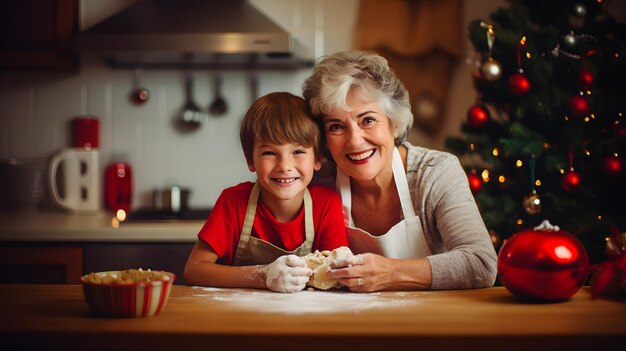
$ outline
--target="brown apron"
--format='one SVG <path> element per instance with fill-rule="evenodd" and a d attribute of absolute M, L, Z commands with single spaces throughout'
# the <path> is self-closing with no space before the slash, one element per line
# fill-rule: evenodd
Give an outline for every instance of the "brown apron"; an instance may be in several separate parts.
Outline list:
<path fill-rule="evenodd" d="M 312 201 L 309 191 L 305 187 L 304 200 L 305 232 L 307 238 L 296 250 L 288 251 L 280 248 L 266 241 L 251 236 L 252 228 L 256 212 L 257 204 L 260 193 L 260 187 L 257 181 L 253 188 L 248 203 L 243 226 L 235 256 L 233 263 L 234 266 L 238 266 L 262 264 L 269 264 L 281 256 L 285 255 L 294 254 L 298 256 L 303 256 L 311 252 L 314 236 L 313 218 L 312 209 Z"/>

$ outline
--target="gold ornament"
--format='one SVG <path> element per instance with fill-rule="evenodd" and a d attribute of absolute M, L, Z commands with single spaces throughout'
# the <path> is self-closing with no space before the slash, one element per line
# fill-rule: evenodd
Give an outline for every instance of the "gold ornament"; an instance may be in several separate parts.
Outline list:
<path fill-rule="evenodd" d="M 528 214 L 533 215 L 539 214 L 541 211 L 541 199 L 539 195 L 533 189 L 533 192 L 526 196 L 523 200 L 523 205 L 524 209 Z"/>
<path fill-rule="evenodd" d="M 576 46 L 577 42 L 577 39 L 573 31 L 571 31 L 563 37 L 563 41 L 565 44 L 566 45 L 572 48 Z"/>
<path fill-rule="evenodd" d="M 490 57 L 481 65 L 481 72 L 483 77 L 488 81 L 494 81 L 499 79 L 502 75 L 502 68 L 501 64 L 497 61 Z"/>
<path fill-rule="evenodd" d="M 626 251 L 626 231 L 621 233 L 607 238 L 606 241 L 606 245 L 605 252 L 606 256 L 610 259 L 614 259 L 618 258 L 623 255 Z"/>

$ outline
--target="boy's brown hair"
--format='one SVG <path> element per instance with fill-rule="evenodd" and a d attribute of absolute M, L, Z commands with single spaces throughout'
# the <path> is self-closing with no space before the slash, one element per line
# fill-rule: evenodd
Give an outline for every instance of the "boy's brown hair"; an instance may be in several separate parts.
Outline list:
<path fill-rule="evenodd" d="M 307 102 L 302 98 L 287 92 L 276 92 L 262 96 L 253 103 L 247 111 L 241 124 L 240 137 L 242 148 L 248 164 L 253 164 L 253 148 L 256 140 L 278 145 L 289 144 L 299 144 L 307 148 L 312 146 L 316 160 L 321 160 L 320 145 L 320 130 L 312 116 Z"/>

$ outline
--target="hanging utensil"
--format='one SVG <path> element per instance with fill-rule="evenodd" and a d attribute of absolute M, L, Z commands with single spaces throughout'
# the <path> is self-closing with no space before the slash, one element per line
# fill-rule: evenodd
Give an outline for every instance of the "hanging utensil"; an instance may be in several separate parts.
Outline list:
<path fill-rule="evenodd" d="M 200 109 L 193 99 L 192 91 L 193 87 L 193 80 L 190 72 L 188 70 L 185 83 L 186 95 L 186 100 L 181 110 L 175 120 L 175 125 L 178 130 L 182 132 L 191 132 L 198 129 L 206 118 L 206 116 Z"/>
<path fill-rule="evenodd" d="M 209 107 L 209 111 L 211 115 L 218 116 L 225 114 L 227 111 L 227 104 L 221 93 L 222 83 L 222 76 L 221 72 L 216 71 L 214 77 L 214 83 L 215 95 L 213 101 Z"/>
<path fill-rule="evenodd" d="M 130 97 L 133 102 L 138 105 L 141 105 L 146 103 L 149 97 L 149 91 L 145 88 L 141 86 L 140 81 L 141 67 L 137 66 L 133 72 L 133 90 L 131 93 Z"/>
<path fill-rule="evenodd" d="M 258 80 L 257 73 L 255 70 L 251 70 L 248 76 L 251 103 L 253 103 L 259 98 L 258 85 Z"/>

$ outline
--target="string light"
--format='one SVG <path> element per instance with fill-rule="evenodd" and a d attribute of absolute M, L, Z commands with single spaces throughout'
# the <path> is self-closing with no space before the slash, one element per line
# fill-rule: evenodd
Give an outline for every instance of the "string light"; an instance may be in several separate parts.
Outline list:
<path fill-rule="evenodd" d="M 565 115 L 567 116 L 564 116 L 565 123 L 566 122 L 570 121 L 569 120 L 569 116 Z"/>
<path fill-rule="evenodd" d="M 584 150 L 585 155 L 590 156 L 591 152 L 590 154 L 590 151 L 587 149 Z"/>
<path fill-rule="evenodd" d="M 498 147 L 494 147 L 492 151 L 493 156 L 498 157 L 499 153 L 499 151 Z"/>
<path fill-rule="evenodd" d="M 560 174 L 564 174 L 565 173 L 564 169 L 560 169 L 559 172 Z"/>
<path fill-rule="evenodd" d="M 522 161 L 518 159 L 516 162 L 516 167 L 519 168 L 523 166 L 523 162 Z"/>
<path fill-rule="evenodd" d="M 470 145 L 470 150 L 473 151 L 475 150 L 475 146 L 472 142 Z"/>
<path fill-rule="evenodd" d="M 504 175 L 500 175 L 498 178 L 498 180 L 500 183 L 504 183 L 506 181 L 506 177 Z"/>
<path fill-rule="evenodd" d="M 483 182 L 488 183 L 490 179 L 489 174 L 490 176 L 490 173 L 488 169 L 485 169 L 481 172 L 481 176 L 483 180 Z"/>
<path fill-rule="evenodd" d="M 546 142 L 545 141 L 543 145 L 544 149 L 548 149 L 550 146 L 550 144 Z"/>
<path fill-rule="evenodd" d="M 519 219 L 518 219 L 516 223 L 519 225 L 522 225 L 523 224 L 523 220 L 521 218 Z"/>
<path fill-rule="evenodd" d="M 541 182 L 538 178 L 535 182 L 535 185 L 539 187 L 539 185 L 540 187 L 542 183 Z"/>

